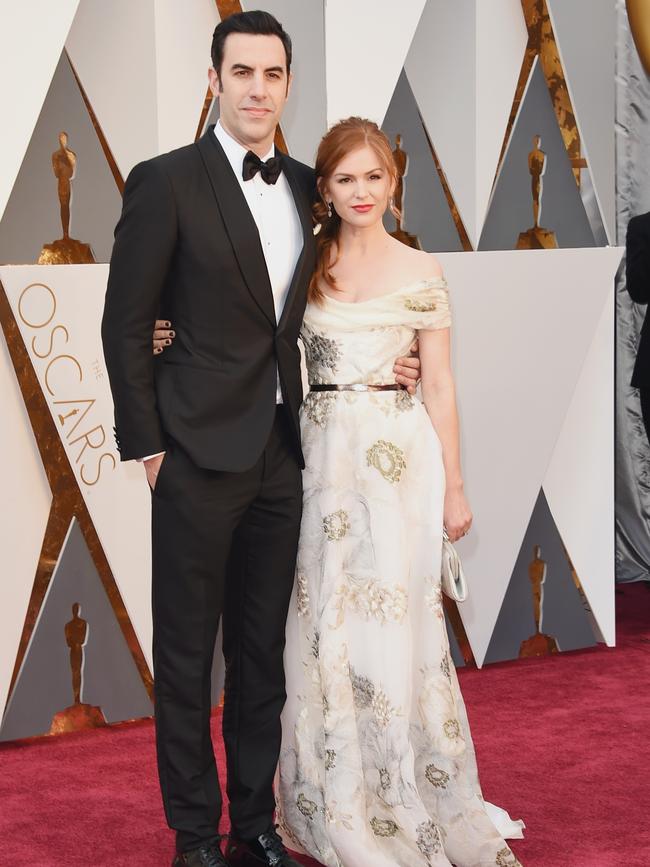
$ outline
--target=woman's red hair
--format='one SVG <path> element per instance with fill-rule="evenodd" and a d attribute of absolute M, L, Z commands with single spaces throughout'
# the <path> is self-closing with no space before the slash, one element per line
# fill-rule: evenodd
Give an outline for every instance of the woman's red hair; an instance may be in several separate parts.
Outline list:
<path fill-rule="evenodd" d="M 397 170 L 388 138 L 373 121 L 357 117 L 350 117 L 335 124 L 322 139 L 318 149 L 315 168 L 318 194 L 313 210 L 316 223 L 321 227 L 316 237 L 317 249 L 317 258 L 316 267 L 309 286 L 308 301 L 318 303 L 322 301 L 323 293 L 320 287 L 323 282 L 333 288 L 337 288 L 335 279 L 330 269 L 338 260 L 338 244 L 341 222 L 340 217 L 333 211 L 330 218 L 324 196 L 324 187 L 344 157 L 361 148 L 368 146 L 373 149 L 391 176 L 393 183 L 397 181 Z M 337 259 L 331 263 L 332 249 L 336 244 L 337 250 Z"/>

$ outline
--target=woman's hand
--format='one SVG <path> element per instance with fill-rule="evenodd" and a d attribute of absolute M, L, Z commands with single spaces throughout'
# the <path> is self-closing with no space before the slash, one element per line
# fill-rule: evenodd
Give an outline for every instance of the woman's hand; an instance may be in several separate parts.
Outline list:
<path fill-rule="evenodd" d="M 171 328 L 171 324 L 169 321 L 157 319 L 155 322 L 153 334 L 153 355 L 161 354 L 167 346 L 171 345 L 172 341 L 175 336 L 175 332 Z"/>
<path fill-rule="evenodd" d="M 471 526 L 473 518 L 472 514 L 464 494 L 462 487 L 454 487 L 446 491 L 444 500 L 443 523 L 451 542 L 454 542 L 463 537 L 469 530 Z"/>

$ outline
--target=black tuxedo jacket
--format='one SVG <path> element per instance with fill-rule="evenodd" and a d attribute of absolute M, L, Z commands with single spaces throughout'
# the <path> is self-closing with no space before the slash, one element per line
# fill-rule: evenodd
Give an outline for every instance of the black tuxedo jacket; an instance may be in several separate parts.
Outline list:
<path fill-rule="evenodd" d="M 650 212 L 632 218 L 628 225 L 626 241 L 626 281 L 629 294 L 636 303 L 647 305 L 650 300 Z M 635 387 L 650 387 L 650 317 L 646 314 L 642 328 L 637 351 L 637 356 L 631 384 Z"/>
<path fill-rule="evenodd" d="M 253 466 L 264 448 L 274 420 L 276 401 L 276 364 L 298 454 L 302 462 L 298 414 L 302 392 L 297 340 L 306 302 L 307 287 L 316 262 L 311 209 L 314 192 L 314 170 L 283 154 L 283 169 L 291 189 L 303 229 L 304 242 L 280 321 L 276 321 L 271 287 L 257 227 L 227 157 L 210 128 L 198 142 L 136 165 L 126 181 L 121 219 L 116 227 L 102 328 L 105 358 L 115 405 L 116 439 L 123 461 L 164 451 L 170 438 L 178 443 L 198 466 L 214 470 L 243 471 Z M 157 357 L 152 355 L 152 327 L 157 315 L 170 320 L 176 333 L 173 344 Z"/>

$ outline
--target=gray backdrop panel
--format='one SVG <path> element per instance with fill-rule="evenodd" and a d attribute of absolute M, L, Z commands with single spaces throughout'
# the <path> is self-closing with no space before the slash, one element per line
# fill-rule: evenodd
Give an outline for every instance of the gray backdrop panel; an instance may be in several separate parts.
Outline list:
<path fill-rule="evenodd" d="M 533 598 L 528 568 L 534 556 L 534 545 L 541 546 L 541 557 L 547 564 L 546 579 L 544 585 L 542 626 L 541 631 L 554 637 L 562 651 L 592 646 L 596 643 L 589 616 L 573 581 L 560 536 L 552 516 L 544 492 L 540 491 L 494 630 L 485 659 L 485 663 L 518 658 L 521 642 L 535 633 Z"/>
<path fill-rule="evenodd" d="M 396 134 L 402 134 L 402 147 L 408 155 L 407 173 L 404 181 L 403 228 L 419 237 L 422 248 L 430 252 L 445 251 L 462 251 L 462 246 L 439 179 L 414 96 L 406 74 L 403 69 L 392 98 L 382 127 L 394 147 Z M 384 219 L 388 230 L 393 231 L 396 226 L 394 218 L 388 213 Z"/>
<path fill-rule="evenodd" d="M 36 263 L 44 244 L 62 237 L 57 182 L 52 170 L 51 154 L 59 148 L 58 136 L 63 130 L 69 134 L 68 146 L 77 156 L 76 174 L 72 184 L 70 236 L 90 244 L 97 262 L 109 262 L 113 242 L 113 231 L 121 212 L 121 197 L 84 103 L 65 52 L 62 53 L 0 225 L 0 262 L 11 264 Z"/>
<path fill-rule="evenodd" d="M 75 518 L 68 538 L 54 573 L 22 667 L 0 728 L 1 741 L 40 735 L 49 732 L 53 716 L 74 703 L 69 651 L 64 632 L 66 623 L 72 619 L 72 605 L 80 602 L 80 616 L 89 623 L 84 655 L 82 701 L 101 708 L 108 723 L 152 715 L 153 708 Z"/>
<path fill-rule="evenodd" d="M 542 206 L 540 222 L 542 226 L 555 232 L 559 248 L 595 247 L 595 241 L 563 141 L 541 66 L 537 62 L 523 100 L 497 181 L 479 243 L 479 250 L 504 250 L 516 248 L 519 233 L 533 226 L 531 179 L 528 167 L 528 156 L 533 147 L 534 135 L 541 135 L 541 147 L 547 156 L 543 185 Z"/>

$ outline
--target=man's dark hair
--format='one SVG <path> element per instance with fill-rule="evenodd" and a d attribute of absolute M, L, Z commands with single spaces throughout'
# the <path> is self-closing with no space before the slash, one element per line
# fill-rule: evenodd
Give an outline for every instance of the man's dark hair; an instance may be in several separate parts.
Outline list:
<path fill-rule="evenodd" d="M 271 14 L 263 11 L 252 11 L 234 14 L 220 22 L 215 29 L 213 36 L 211 51 L 212 65 L 220 77 L 224 54 L 225 43 L 228 36 L 234 33 L 241 33 L 253 35 L 267 35 L 276 36 L 281 40 L 285 50 L 287 77 L 290 71 L 292 56 L 292 44 L 289 35 L 283 28 L 281 23 Z"/>

